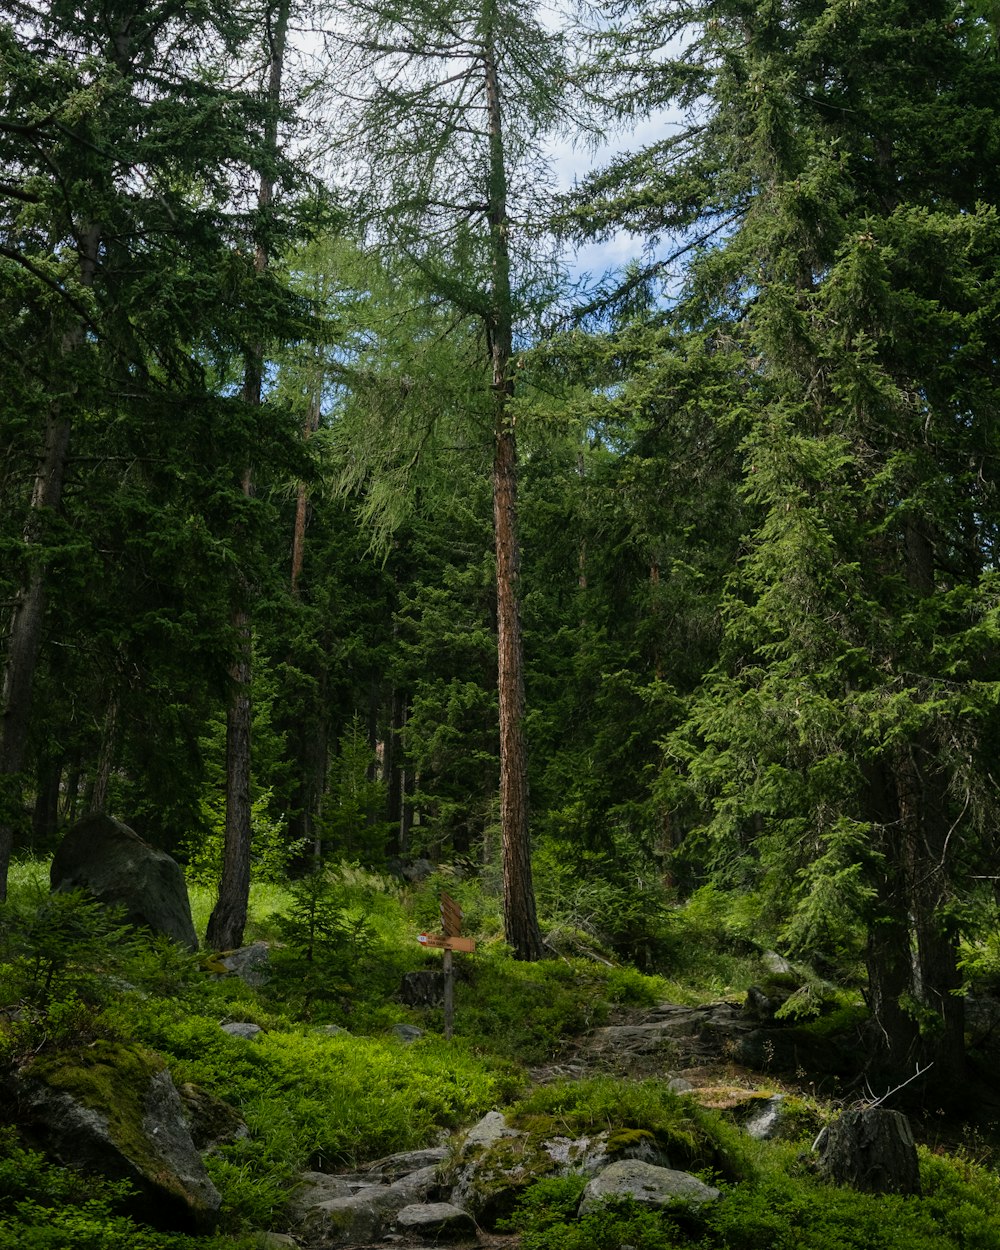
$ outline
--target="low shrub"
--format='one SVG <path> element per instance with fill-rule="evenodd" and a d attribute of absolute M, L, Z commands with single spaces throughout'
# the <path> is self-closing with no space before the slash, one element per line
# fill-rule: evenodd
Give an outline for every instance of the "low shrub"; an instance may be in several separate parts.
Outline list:
<path fill-rule="evenodd" d="M 537 1087 L 513 1106 L 509 1118 L 517 1126 L 575 1138 L 604 1131 L 639 1130 L 649 1134 L 669 1156 L 672 1166 L 683 1170 L 704 1172 L 733 1179 L 749 1173 L 742 1135 L 728 1122 L 670 1090 L 665 1080 L 632 1081 L 600 1076 L 587 1080 L 558 1082 Z"/>

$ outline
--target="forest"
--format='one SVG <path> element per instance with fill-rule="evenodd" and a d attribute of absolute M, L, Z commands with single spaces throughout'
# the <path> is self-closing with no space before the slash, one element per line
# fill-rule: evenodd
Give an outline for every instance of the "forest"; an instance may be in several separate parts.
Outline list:
<path fill-rule="evenodd" d="M 515 1096 L 514 1071 L 620 1009 L 678 993 L 717 997 L 759 981 L 764 950 L 804 970 L 784 1017 L 818 1022 L 835 1010 L 863 1031 L 864 1079 L 909 1091 L 963 1119 L 986 1077 L 969 1013 L 999 988 L 1000 575 L 993 560 L 1000 522 L 1000 8 L 988 0 L 600 0 L 571 9 L 509 0 L 0 0 L 0 975 L 0 1067 L 13 1068 L 74 1036 L 133 1037 L 195 1071 L 195 1049 L 147 1004 L 134 1036 L 93 980 L 97 968 L 208 1015 L 196 963 L 156 948 L 118 968 L 116 923 L 77 898 L 75 920 L 47 895 L 47 864 L 69 828 L 95 812 L 116 818 L 184 867 L 206 960 L 260 938 L 286 943 L 288 999 L 238 1008 L 271 1029 L 278 1018 L 378 1033 L 398 974 L 438 963 L 413 938 L 434 921 L 440 887 L 459 896 L 487 970 L 466 994 L 467 1101 L 385 1140 L 326 1149 L 340 1163 L 412 1147 Z M 511 1235 L 540 1250 L 675 1246 L 870 1246 L 876 1241 L 744 1239 L 718 1225 L 556 1232 L 528 1203 Z M 226 1237 L 275 1226 L 282 1184 L 316 1152 L 300 1143 L 280 1158 L 225 1163 Z M 113 1193 L 97 1234 L 12 1231 L 10 1248 L 146 1246 L 135 1230 L 109 1233 Z M 553 1018 L 505 1051 L 504 996 L 533 1018 L 551 994 Z M 0 1122 L 0 1250 L 12 1174 L 28 1166 Z M 977 1233 L 939 1230 L 927 1245 L 1000 1246 L 990 1220 Z M 597 1015 L 570 1001 L 558 968 L 573 968 Z M 219 1070 L 182 1075 L 227 1096 Z"/>

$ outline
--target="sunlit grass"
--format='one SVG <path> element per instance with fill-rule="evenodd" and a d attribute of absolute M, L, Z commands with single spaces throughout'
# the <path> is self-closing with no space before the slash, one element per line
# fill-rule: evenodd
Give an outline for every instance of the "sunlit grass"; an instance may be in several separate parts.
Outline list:
<path fill-rule="evenodd" d="M 13 898 L 20 893 L 35 892 L 49 889 L 49 876 L 51 859 L 27 857 L 13 860 L 10 866 L 8 881 L 8 893 Z"/>
<path fill-rule="evenodd" d="M 248 924 L 245 938 L 247 942 L 273 937 L 273 917 L 287 910 L 291 897 L 287 885 L 270 882 L 256 882 L 251 884 L 248 908 Z M 213 887 L 189 882 L 188 889 L 194 926 L 199 938 L 203 941 L 212 910 L 217 898 L 217 892 Z"/>

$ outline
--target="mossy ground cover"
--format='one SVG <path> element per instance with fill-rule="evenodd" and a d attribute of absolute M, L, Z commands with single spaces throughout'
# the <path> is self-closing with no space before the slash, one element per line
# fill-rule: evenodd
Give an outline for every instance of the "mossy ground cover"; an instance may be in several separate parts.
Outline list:
<path fill-rule="evenodd" d="M 126 1217 L 121 1186 L 80 1180 L 25 1148 L 11 1123 L 0 1134 L 0 1250 L 244 1250 L 250 1230 L 283 1227 L 286 1196 L 297 1171 L 355 1165 L 394 1151 L 429 1144 L 496 1106 L 505 1106 L 512 1121 L 535 1137 L 610 1132 L 613 1140 L 649 1139 L 665 1150 L 673 1163 L 722 1187 L 721 1201 L 698 1214 L 650 1213 L 625 1204 L 576 1220 L 580 1178 L 543 1178 L 528 1188 L 512 1221 L 526 1250 L 660 1250 L 679 1246 L 721 1250 L 1000 1250 L 1000 1192 L 995 1171 L 960 1154 L 921 1154 L 924 1194 L 918 1199 L 864 1197 L 821 1184 L 809 1168 L 809 1139 L 826 1107 L 810 1104 L 790 1142 L 753 1143 L 730 1117 L 706 1111 L 673 1094 L 662 1080 L 587 1079 L 529 1088 L 528 1070 L 563 1054 L 581 1034 L 615 1016 L 667 999 L 690 1002 L 740 993 L 763 972 L 742 927 L 713 897 L 673 914 L 661 945 L 673 953 L 653 976 L 617 962 L 606 946 L 597 960 L 570 945 L 538 965 L 513 962 L 500 941 L 497 901 L 474 880 L 448 879 L 480 948 L 460 961 L 454 1040 L 443 1041 L 440 1008 L 407 1009 L 394 996 L 402 973 L 437 966 L 414 935 L 435 925 L 439 879 L 412 890 L 353 868 L 337 872 L 317 914 L 308 898 L 277 885 L 255 886 L 248 937 L 275 942 L 271 981 L 259 990 L 216 975 L 213 963 L 164 943 L 123 934 L 117 919 L 79 900 L 49 900 L 45 864 L 20 865 L 0 921 L 0 1065 L 49 1064 L 84 1046 L 98 1057 L 117 1048 L 144 1048 L 169 1068 L 178 1086 L 190 1081 L 233 1107 L 250 1127 L 248 1136 L 222 1144 L 207 1161 L 223 1199 L 223 1228 L 215 1237 L 192 1238 L 152 1231 Z M 230 1037 L 219 1026 L 232 1019 L 256 1022 L 264 1032 L 254 1041 Z M 395 1023 L 417 1023 L 426 1035 L 407 1046 L 391 1032 Z M 327 917 L 330 940 L 313 942 L 310 916 Z M 206 920 L 211 900 L 195 890 L 194 913 Z M 364 935 L 354 946 L 337 938 L 344 932 Z M 806 1027 L 831 1030 L 831 1014 Z M 351 1031 L 330 1036 L 332 1023 Z"/>

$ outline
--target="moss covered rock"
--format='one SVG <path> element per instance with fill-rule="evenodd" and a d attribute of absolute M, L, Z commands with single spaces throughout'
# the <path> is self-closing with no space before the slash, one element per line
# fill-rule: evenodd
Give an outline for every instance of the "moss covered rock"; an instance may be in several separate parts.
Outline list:
<path fill-rule="evenodd" d="M 20 1071 L 14 1083 L 20 1121 L 37 1144 L 64 1166 L 131 1182 L 135 1192 L 131 1208 L 138 1217 L 156 1226 L 188 1231 L 209 1231 L 216 1223 L 221 1200 L 194 1145 L 181 1098 L 163 1062 L 153 1053 L 101 1040 L 85 1048 L 42 1056 Z"/>

